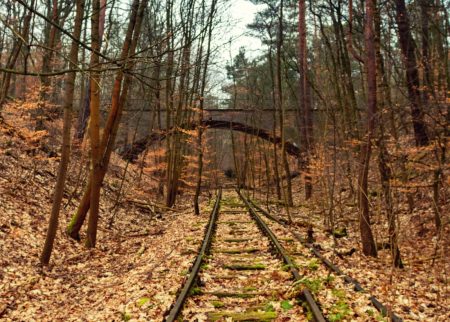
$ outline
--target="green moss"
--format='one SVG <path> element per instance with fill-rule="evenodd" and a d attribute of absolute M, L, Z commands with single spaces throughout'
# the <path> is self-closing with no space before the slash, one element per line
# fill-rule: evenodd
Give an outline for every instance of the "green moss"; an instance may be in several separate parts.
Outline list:
<path fill-rule="evenodd" d="M 250 293 L 230 292 L 209 292 L 206 294 L 209 294 L 215 296 L 219 298 L 238 298 L 245 299 L 252 298 L 261 294 L 257 293 Z"/>
<path fill-rule="evenodd" d="M 225 242 L 232 243 L 237 243 L 251 241 L 251 239 L 244 239 L 246 238 L 240 239 L 236 239 L 232 238 L 230 239 L 226 239 L 222 240 Z"/>
<path fill-rule="evenodd" d="M 255 291 L 258 289 L 255 287 L 244 287 L 244 290 L 247 291 Z"/>
<path fill-rule="evenodd" d="M 221 301 L 212 301 L 210 302 L 214 307 L 215 308 L 221 308 L 225 306 L 225 304 Z"/>
<path fill-rule="evenodd" d="M 71 219 L 68 225 L 67 226 L 66 230 L 67 234 L 71 234 L 72 232 L 78 217 L 77 216 L 77 212 L 75 212 L 71 218 Z"/>
<path fill-rule="evenodd" d="M 257 264 L 252 264 L 248 265 L 244 264 L 234 264 L 224 265 L 224 268 L 234 270 L 263 270 L 267 267 L 265 265 L 260 263 L 255 263 Z"/>
<path fill-rule="evenodd" d="M 225 312 L 212 312 L 208 313 L 208 321 L 217 321 L 224 318 L 228 317 L 235 321 L 271 321 L 277 317 L 276 312 L 229 312 L 223 311 Z"/>
<path fill-rule="evenodd" d="M 150 301 L 150 298 L 146 297 L 142 297 L 144 298 L 141 298 L 136 302 L 139 307 L 141 307 Z"/>
<path fill-rule="evenodd" d="M 203 290 L 202 292 L 201 288 L 197 287 L 194 287 L 190 289 L 190 293 L 188 293 L 192 296 L 200 295 L 203 294 Z"/>

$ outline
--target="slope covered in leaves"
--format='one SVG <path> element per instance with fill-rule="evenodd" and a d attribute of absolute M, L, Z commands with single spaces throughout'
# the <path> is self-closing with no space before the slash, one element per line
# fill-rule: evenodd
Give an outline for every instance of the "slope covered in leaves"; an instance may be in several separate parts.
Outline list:
<path fill-rule="evenodd" d="M 50 267 L 43 268 L 38 264 L 47 226 L 58 158 L 49 158 L 47 152 L 43 151 L 38 140 L 28 137 L 25 131 L 3 124 L 1 128 L 0 157 L 0 267 L 0 319 L 7 321 L 76 321 L 81 320 L 102 321 L 134 318 L 138 320 L 159 320 L 170 305 L 195 256 L 210 209 L 204 206 L 202 216 L 194 216 L 190 207 L 180 208 L 175 212 L 165 212 L 161 217 L 144 212 L 142 204 L 138 205 L 136 200 L 126 195 L 115 209 L 115 188 L 120 182 L 120 177 L 111 176 L 105 181 L 102 198 L 98 248 L 91 250 L 86 249 L 84 245 L 68 238 L 64 231 L 71 214 L 75 211 L 80 193 L 76 188 L 78 171 L 72 166 L 64 200 L 65 208 L 62 212 L 55 246 Z M 116 158 L 116 163 L 112 165 L 113 171 L 124 169 Z M 108 224 L 114 214 L 115 218 L 111 228 Z M 131 179 L 127 179 L 125 185 L 131 185 Z M 179 204 L 191 204 L 183 201 Z"/>

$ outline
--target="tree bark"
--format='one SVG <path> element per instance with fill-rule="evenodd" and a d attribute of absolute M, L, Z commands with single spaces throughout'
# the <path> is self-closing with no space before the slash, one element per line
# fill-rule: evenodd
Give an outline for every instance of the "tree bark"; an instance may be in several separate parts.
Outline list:
<path fill-rule="evenodd" d="M 213 18 L 215 14 L 217 0 L 212 0 L 210 11 L 208 18 L 208 39 L 207 46 L 206 55 L 205 59 L 203 63 L 203 71 L 200 94 L 200 122 L 203 121 L 204 98 L 207 76 L 207 69 L 210 57 L 213 25 Z M 202 139 L 203 135 L 203 128 L 199 125 L 198 138 L 198 150 L 199 148 L 198 157 L 198 177 L 194 199 L 194 206 L 195 214 L 200 215 L 199 204 L 199 198 L 201 190 L 202 179 L 203 163 L 203 143 Z"/>
<path fill-rule="evenodd" d="M 97 53 L 100 49 L 99 24 L 100 0 L 92 0 L 91 33 L 91 45 L 94 51 L 91 53 L 90 66 L 91 70 L 90 77 L 90 119 L 89 130 L 91 149 L 91 159 L 90 180 L 92 183 L 90 197 L 90 209 L 87 232 L 87 236 L 85 244 L 89 248 L 95 247 L 96 243 L 99 209 L 101 182 L 101 161 L 100 138 L 100 72 L 98 71 L 100 59 Z"/>
<path fill-rule="evenodd" d="M 40 260 L 43 265 L 47 265 L 50 259 L 57 230 L 59 221 L 59 216 L 69 162 L 70 156 L 71 136 L 70 132 L 71 128 L 72 112 L 76 72 L 71 72 L 66 75 L 66 85 L 64 99 L 63 139 L 61 154 L 61 158 L 53 198 L 52 208 L 44 247 L 41 255 Z M 77 0 L 76 5 L 76 11 L 73 35 L 76 39 L 80 39 L 84 10 L 85 0 Z M 72 41 L 69 58 L 71 68 L 75 69 L 78 63 L 78 55 L 79 47 L 77 42 Z"/>
<path fill-rule="evenodd" d="M 392 257 L 392 262 L 395 267 L 403 268 L 400 252 L 398 245 L 398 234 L 396 224 L 396 218 L 393 207 L 393 200 L 391 188 L 392 172 L 390 164 L 390 156 L 386 146 L 384 122 L 382 117 L 383 113 L 377 113 L 377 123 L 379 124 L 377 144 L 378 150 L 378 165 L 381 181 L 381 187 L 383 192 L 384 202 L 384 207 L 387 215 L 388 227 L 389 241 Z M 378 102 L 379 110 L 383 111 L 392 108 L 387 77 L 385 72 L 384 61 L 381 51 L 381 20 L 379 8 L 375 8 L 374 23 L 375 21 L 375 48 L 376 52 L 377 76 L 378 88 L 380 89 L 378 93 Z"/>
<path fill-rule="evenodd" d="M 301 136 L 303 137 L 301 149 L 304 155 L 300 158 L 303 162 L 301 164 L 301 169 L 304 173 L 305 185 L 305 199 L 307 200 L 311 198 L 312 194 L 312 187 L 311 176 L 309 172 L 309 161 L 313 139 L 312 113 L 311 106 L 311 101 L 308 76 L 307 53 L 307 49 L 306 36 L 307 32 L 305 0 L 299 0 L 298 4 L 299 6 L 299 20 L 298 24 L 299 38 L 299 64 L 300 68 L 299 93 L 299 110 L 300 121 L 299 123 Z"/>
<path fill-rule="evenodd" d="M 429 142 L 429 138 L 426 124 L 424 119 L 423 104 L 420 92 L 420 83 L 415 51 L 416 46 L 411 33 L 411 29 L 408 14 L 406 7 L 405 0 L 396 0 L 396 17 L 398 29 L 400 46 L 406 71 L 406 81 L 408 96 L 411 106 L 411 111 L 412 119 L 415 141 L 417 146 L 426 146 Z"/>
<path fill-rule="evenodd" d="M 368 92 L 367 107 L 367 124 L 366 137 L 361 146 L 361 161 L 359 177 L 359 217 L 360 231 L 363 250 L 364 255 L 375 257 L 377 256 L 377 249 L 374 240 L 370 224 L 370 210 L 368 196 L 368 177 L 371 153 L 372 141 L 375 128 L 375 124 L 377 109 L 377 95 L 376 72 L 376 58 L 375 53 L 374 30 L 373 28 L 375 7 L 374 0 L 368 0 L 366 3 L 365 41 L 366 53 L 366 60 L 365 62 L 367 74 L 367 84 Z"/>

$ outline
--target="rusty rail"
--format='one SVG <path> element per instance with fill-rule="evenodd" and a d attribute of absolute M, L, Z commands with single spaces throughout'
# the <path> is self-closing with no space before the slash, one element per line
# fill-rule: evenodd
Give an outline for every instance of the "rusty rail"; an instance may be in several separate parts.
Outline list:
<path fill-rule="evenodd" d="M 197 257 L 189 273 L 189 278 L 187 279 L 178 295 L 177 299 L 171 307 L 169 312 L 163 321 L 170 322 L 174 322 L 177 318 L 183 307 L 184 303 L 189 295 L 190 289 L 194 286 L 198 276 L 199 271 L 205 256 L 208 253 L 216 226 L 217 218 L 219 213 L 221 196 L 222 196 L 222 191 L 223 190 L 219 189 L 213 210 L 212 210 L 207 228 L 203 242 Z"/>
<path fill-rule="evenodd" d="M 361 285 L 358 281 L 347 275 L 340 269 L 321 254 L 313 245 L 309 243 L 299 234 L 291 229 L 288 222 L 276 216 L 270 214 L 265 210 L 257 205 L 250 199 L 249 203 L 256 208 L 265 216 L 269 219 L 276 222 L 286 228 L 289 229 L 296 239 L 301 243 L 310 249 L 313 254 L 322 261 L 323 264 L 329 269 L 337 274 L 342 276 L 347 283 L 353 284 L 355 291 L 360 292 L 365 292 L 364 288 Z M 390 310 L 378 300 L 375 296 L 371 295 L 369 299 L 375 308 L 384 316 L 388 316 L 394 322 L 403 322 L 403 319 Z"/>
<path fill-rule="evenodd" d="M 292 261 L 291 260 L 283 246 L 281 245 L 276 237 L 265 222 L 264 222 L 256 212 L 252 204 L 237 190 L 237 192 L 247 207 L 252 217 L 253 217 L 264 234 L 269 237 L 274 247 L 282 258 L 286 265 L 288 265 L 293 276 L 296 281 L 300 280 L 302 277 Z M 326 320 L 323 315 L 321 311 L 310 290 L 306 289 L 303 292 L 304 299 L 305 299 L 311 311 L 316 322 L 325 322 Z"/>

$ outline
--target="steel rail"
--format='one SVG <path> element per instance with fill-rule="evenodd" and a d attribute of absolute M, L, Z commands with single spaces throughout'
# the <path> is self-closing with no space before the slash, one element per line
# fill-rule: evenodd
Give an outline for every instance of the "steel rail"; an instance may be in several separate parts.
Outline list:
<path fill-rule="evenodd" d="M 215 230 L 220 207 L 220 203 L 223 190 L 219 189 L 215 203 L 214 207 L 211 213 L 208 225 L 203 242 L 197 257 L 189 273 L 189 277 L 180 291 L 176 300 L 169 310 L 170 310 L 166 317 L 165 316 L 164 321 L 169 322 L 174 322 L 177 318 L 183 307 L 184 303 L 189 295 L 189 291 L 194 285 L 197 279 L 199 271 L 205 256 L 208 252 L 210 247 L 213 235 Z"/>
<path fill-rule="evenodd" d="M 245 197 L 241 194 L 239 190 L 236 190 L 238 194 L 245 204 L 249 211 L 251 216 L 253 217 L 264 234 L 268 236 L 275 248 L 281 256 L 283 260 L 288 266 L 295 280 L 297 281 L 302 279 L 302 277 L 292 261 L 284 248 L 279 242 L 277 238 L 267 225 L 260 217 L 256 212 L 254 208 Z M 323 315 L 318 305 L 309 289 L 306 288 L 302 293 L 311 311 L 316 322 L 325 322 L 326 320 Z"/>
<path fill-rule="evenodd" d="M 251 206 L 252 205 L 257 209 L 265 216 L 269 219 L 276 222 L 289 230 L 299 242 L 308 247 L 315 256 L 320 259 L 327 268 L 333 271 L 337 274 L 342 276 L 345 282 L 353 284 L 355 291 L 360 292 L 365 292 L 365 290 L 358 281 L 347 275 L 340 269 L 321 254 L 312 244 L 307 242 L 300 234 L 292 230 L 287 221 L 283 220 L 283 219 L 276 216 L 270 214 L 265 210 L 257 205 L 250 199 Z M 371 295 L 369 299 L 375 308 L 384 316 L 389 316 L 392 322 L 403 322 L 403 319 L 398 316 L 379 301 L 375 296 Z"/>

